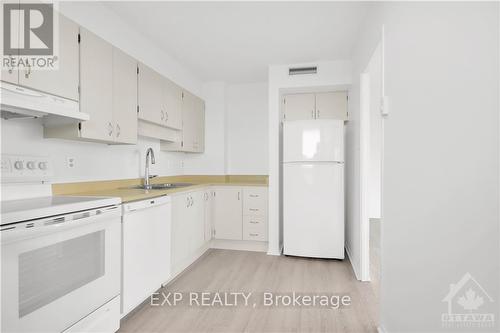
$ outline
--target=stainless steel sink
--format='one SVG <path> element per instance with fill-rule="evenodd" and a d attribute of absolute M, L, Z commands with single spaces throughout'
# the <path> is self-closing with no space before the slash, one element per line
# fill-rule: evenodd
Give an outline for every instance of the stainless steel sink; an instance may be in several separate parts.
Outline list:
<path fill-rule="evenodd" d="M 151 184 L 147 186 L 148 185 L 139 185 L 131 187 L 131 188 L 135 189 L 152 190 L 159 190 L 172 189 L 185 187 L 194 185 L 191 183 L 164 183 L 160 184 Z"/>

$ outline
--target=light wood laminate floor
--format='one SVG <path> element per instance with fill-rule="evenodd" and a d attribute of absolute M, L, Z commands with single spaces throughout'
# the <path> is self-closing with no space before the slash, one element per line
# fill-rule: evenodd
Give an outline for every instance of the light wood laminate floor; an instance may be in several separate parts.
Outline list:
<path fill-rule="evenodd" d="M 120 332 L 357 332 L 376 332 L 378 317 L 378 301 L 370 283 L 357 281 L 347 258 L 343 261 L 335 260 L 311 259 L 281 256 L 269 256 L 264 253 L 241 251 L 219 250 L 210 250 L 178 278 L 160 291 L 165 292 L 252 292 L 251 305 L 254 301 L 258 306 L 217 307 L 187 306 L 187 295 L 183 294 L 186 301 L 183 305 L 171 306 L 153 306 L 148 303 L 143 305 L 122 321 Z M 290 295 L 293 291 L 304 294 L 331 295 L 350 295 L 352 304 L 338 309 L 323 307 L 265 307 L 262 303 L 263 292 L 271 292 L 275 295 L 282 294 Z"/>

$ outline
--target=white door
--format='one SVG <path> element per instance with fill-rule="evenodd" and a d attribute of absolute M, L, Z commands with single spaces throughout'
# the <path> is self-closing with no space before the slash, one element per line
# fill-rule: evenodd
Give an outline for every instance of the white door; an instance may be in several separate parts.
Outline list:
<path fill-rule="evenodd" d="M 18 59 L 18 51 L 12 54 L 5 54 L 4 50 L 3 35 L 2 38 L 2 43 L 0 43 L 1 52 L 0 54 L 5 55 L 4 57 L 9 60 L 8 66 L 2 66 L 0 77 L 1 80 L 14 84 L 18 84 L 18 80 L 19 70 L 13 66 L 14 62 L 17 63 Z M 11 45 L 18 45 L 19 27 L 20 22 L 19 21 L 20 17 L 19 15 L 20 11 L 11 12 L 11 35 L 13 40 L 11 40 Z M 14 8 L 19 8 L 19 0 L 6 0 L 1 3 L 0 9 L 0 17 L 2 17 L 2 23 L 3 25 L 4 11 L 4 5 L 10 4 L 16 7 Z"/>
<path fill-rule="evenodd" d="M 58 15 L 59 25 L 59 51 L 56 63 L 57 69 L 51 70 L 36 70 L 29 68 L 20 71 L 19 78 L 19 84 L 31 88 L 51 94 L 78 101 L 79 97 L 78 87 L 79 83 L 79 46 L 78 42 L 79 26 L 74 22 L 62 15 Z M 92 56 L 97 59 L 97 53 Z M 57 16 L 57 11 L 53 13 Z"/>
<path fill-rule="evenodd" d="M 168 79 L 164 79 L 164 90 L 163 94 L 165 109 L 165 126 L 176 129 L 182 129 L 182 89 L 174 83 Z"/>
<path fill-rule="evenodd" d="M 283 199 L 283 214 L 284 224 L 283 228 L 284 242 L 284 254 L 289 255 L 311 257 L 344 259 L 344 182 L 343 163 L 327 162 L 313 162 L 311 163 L 287 163 L 283 165 L 284 176 Z"/>
<path fill-rule="evenodd" d="M 284 96 L 284 120 L 288 121 L 295 120 L 315 119 L 315 94 L 292 94 Z"/>
<path fill-rule="evenodd" d="M 139 63 L 138 68 L 139 68 L 138 79 L 138 95 L 139 109 L 138 118 L 147 121 L 161 125 L 165 125 L 165 113 L 162 95 L 163 93 L 163 77 L 158 73 L 141 63 Z"/>
<path fill-rule="evenodd" d="M 205 202 L 204 209 L 204 214 L 205 230 L 204 241 L 207 242 L 211 240 L 212 238 L 212 224 L 213 216 L 212 218 L 213 210 L 213 193 L 214 193 L 212 189 L 208 189 L 204 191 L 204 198 Z"/>
<path fill-rule="evenodd" d="M 161 202 L 157 205 L 144 207 L 124 214 L 123 219 L 123 272 L 122 309 L 123 315 L 127 314 L 159 288 L 161 284 L 169 279 L 170 271 L 170 250 L 168 245 L 170 238 L 170 219 L 171 207 L 169 202 Z M 151 201 L 161 201 L 162 197 Z"/>
<path fill-rule="evenodd" d="M 336 92 L 316 93 L 316 119 L 333 119 L 348 120 L 347 92 L 343 91 Z"/>
<path fill-rule="evenodd" d="M 114 141 L 113 108 L 113 70 L 112 66 L 113 62 L 113 46 L 84 28 L 80 28 L 81 41 L 80 44 L 80 80 L 81 92 L 80 107 L 81 111 L 89 114 L 90 120 L 81 123 L 81 136 L 90 139 L 109 141 Z"/>
<path fill-rule="evenodd" d="M 242 192 L 240 188 L 228 187 L 215 188 L 214 207 L 213 215 L 214 219 L 213 222 L 215 231 L 214 238 L 219 239 L 242 240 Z"/>
<path fill-rule="evenodd" d="M 136 60 L 114 46 L 113 51 L 113 117 L 115 126 L 114 135 L 116 141 L 122 143 L 135 144 L 137 140 L 137 64 Z"/>
<path fill-rule="evenodd" d="M 344 122 L 341 120 L 305 120 L 303 121 L 285 122 L 283 125 L 283 144 L 284 148 L 283 157 L 283 162 L 318 161 L 335 161 L 344 162 Z"/>

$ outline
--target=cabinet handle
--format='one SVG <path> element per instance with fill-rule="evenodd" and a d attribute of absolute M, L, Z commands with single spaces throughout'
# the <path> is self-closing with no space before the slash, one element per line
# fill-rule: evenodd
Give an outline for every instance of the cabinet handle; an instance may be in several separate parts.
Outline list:
<path fill-rule="evenodd" d="M 161 120 L 164 120 L 164 112 L 165 111 L 161 110 Z"/>
<path fill-rule="evenodd" d="M 238 192 L 238 200 L 240 200 L 240 192 Z"/>
<path fill-rule="evenodd" d="M 187 202 L 186 207 L 189 207 L 190 206 L 190 202 L 189 197 L 186 197 Z"/>
<path fill-rule="evenodd" d="M 259 209 L 253 208 L 248 209 L 251 211 L 259 211 Z"/>
<path fill-rule="evenodd" d="M 169 112 L 165 111 L 165 121 L 168 122 L 168 113 Z"/>
<path fill-rule="evenodd" d="M 311 118 L 314 119 L 315 117 L 315 115 L 314 108 L 311 112 Z"/>
<path fill-rule="evenodd" d="M 248 196 L 255 198 L 259 197 L 260 196 L 255 194 L 251 194 Z"/>
<path fill-rule="evenodd" d="M 251 224 L 257 224 L 260 222 L 256 221 L 250 221 Z"/>
<path fill-rule="evenodd" d="M 204 194 L 205 201 L 208 201 L 208 194 L 206 191 Z"/>
<path fill-rule="evenodd" d="M 259 234 L 253 233 L 249 233 L 250 236 L 259 236 Z"/>
<path fill-rule="evenodd" d="M 119 137 L 121 132 L 121 128 L 120 128 L 119 124 L 116 124 L 116 136 Z"/>
<path fill-rule="evenodd" d="M 190 197 L 191 199 L 191 206 L 195 205 L 194 204 L 194 200 L 192 196 Z"/>
<path fill-rule="evenodd" d="M 113 126 L 110 121 L 108 124 L 108 135 L 111 136 L 113 132 Z"/>
<path fill-rule="evenodd" d="M 317 117 L 319 120 L 320 116 L 320 111 L 318 108 L 317 113 Z"/>

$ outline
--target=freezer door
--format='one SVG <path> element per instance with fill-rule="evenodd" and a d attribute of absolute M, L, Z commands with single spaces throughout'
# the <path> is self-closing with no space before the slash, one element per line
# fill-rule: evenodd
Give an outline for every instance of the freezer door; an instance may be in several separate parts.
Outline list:
<path fill-rule="evenodd" d="M 288 163 L 283 166 L 284 176 L 283 202 L 284 218 L 283 232 L 284 240 L 284 254 L 296 256 L 344 259 L 344 175 L 343 164 L 331 162 L 314 162 L 312 163 Z"/>
<path fill-rule="evenodd" d="M 312 161 L 333 161 L 344 162 L 344 122 L 341 120 L 324 120 L 315 120 L 293 121 L 284 123 L 283 134 L 283 143 L 284 147 L 283 156 L 283 162 Z"/>

